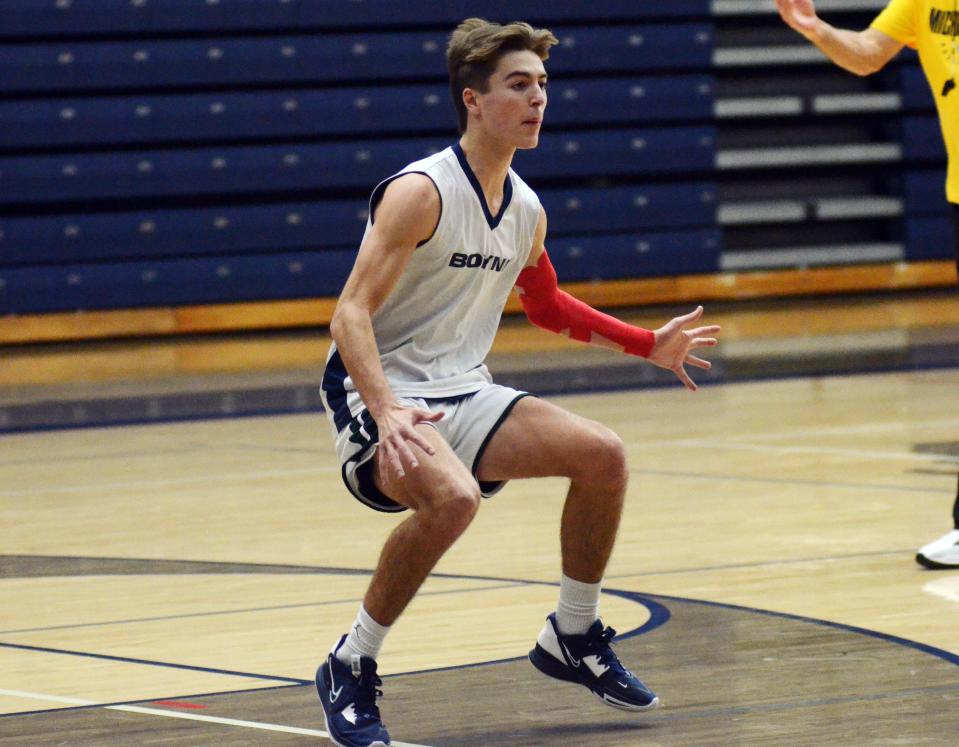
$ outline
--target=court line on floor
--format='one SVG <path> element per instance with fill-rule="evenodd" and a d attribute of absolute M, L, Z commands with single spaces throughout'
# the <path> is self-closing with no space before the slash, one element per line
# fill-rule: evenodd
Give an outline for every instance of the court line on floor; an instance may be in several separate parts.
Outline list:
<path fill-rule="evenodd" d="M 311 683 L 311 680 L 274 675 L 267 675 L 192 665 L 113 655 L 54 648 L 7 642 L 0 642 L 0 648 L 8 648 L 33 652 L 73 656 L 125 663 L 142 664 L 152 666 L 253 679 L 302 685 Z"/>
<path fill-rule="evenodd" d="M 653 571 L 624 573 L 607 575 L 606 579 L 625 579 L 731 570 L 742 570 L 819 563 L 835 562 L 878 557 L 895 557 L 908 554 L 911 558 L 914 548 L 901 548 L 866 552 L 810 556 L 772 561 L 760 561 L 662 569 Z M 136 575 L 172 575 L 166 565 L 172 563 L 185 567 L 194 564 L 201 566 L 203 574 L 217 574 L 216 565 L 228 566 L 232 572 L 247 574 L 280 574 L 284 568 L 306 575 L 345 574 L 370 577 L 374 570 L 367 568 L 335 568 L 320 566 L 262 564 L 258 563 L 217 563 L 213 561 L 180 560 L 176 561 L 135 558 L 81 558 L 86 561 L 104 560 L 113 563 L 120 561 L 140 563 L 159 562 L 164 568 L 154 573 L 148 570 L 138 571 Z M 307 603 L 243 610 L 194 613 L 127 620 L 10 630 L 0 630 L 0 635 L 92 626 L 155 621 L 187 617 L 239 613 L 254 611 L 348 603 L 359 600 L 344 599 L 327 602 Z M 438 572 L 430 575 L 437 579 L 482 581 L 494 584 L 493 586 L 462 590 L 463 593 L 534 585 L 552 587 L 558 586 L 557 582 L 540 579 L 519 579 Z M 420 593 L 422 595 L 435 595 L 461 592 L 455 589 Z M 117 575 L 108 572 L 89 575 Z M 40 556 L 44 560 L 50 560 L 53 556 Z M 0 555 L 0 562 L 6 556 Z"/>
<path fill-rule="evenodd" d="M 915 554 L 915 549 L 911 548 L 896 550 L 887 550 L 839 555 L 821 556 L 772 561 L 722 564 L 707 566 L 701 566 L 634 573 L 611 574 L 604 577 L 606 579 L 625 579 L 654 577 L 658 576 L 733 570 L 744 570 L 816 563 L 838 562 L 859 559 L 881 557 L 894 557 L 908 554 L 910 558 Z"/>
<path fill-rule="evenodd" d="M 640 596 L 702 606 L 748 613 L 806 623 L 843 631 L 897 645 L 927 654 L 959 667 L 959 654 L 934 646 L 898 636 L 854 625 L 818 618 L 743 605 L 686 597 L 682 597 L 657 593 Z"/>
<path fill-rule="evenodd" d="M 604 592 L 639 602 L 652 612 L 651 619 L 641 627 L 617 637 L 617 641 L 653 630 L 668 621 L 670 613 L 666 606 L 656 601 L 657 599 L 756 614 L 822 626 L 872 638 L 908 648 L 934 657 L 951 664 L 959 665 L 959 655 L 930 645 L 860 627 L 822 619 L 752 607 L 684 597 L 628 591 L 615 589 L 603 589 Z M 521 660 L 526 657 L 513 658 L 394 674 L 388 677 L 399 677 L 412 674 L 428 674 L 433 672 L 487 666 Z M 715 709 L 687 714 L 668 714 L 669 720 L 708 717 L 715 713 L 730 714 L 749 712 L 748 708 L 731 707 L 724 709 Z M 523 581 L 527 583 L 553 586 L 557 584 L 539 581 L 464 575 L 456 578 L 488 579 L 502 581 Z M 914 688 L 908 692 L 920 693 L 934 691 L 954 691 L 955 685 L 933 688 Z M 785 704 L 785 708 L 816 706 L 821 701 L 809 701 L 801 704 Z M 855 702 L 863 698 L 840 698 L 834 702 Z M 425 747 L 395 741 L 396 747 Z M 770 704 L 765 710 L 778 710 L 782 705 Z M 822 703 L 831 703 L 834 699 L 824 699 Z M 85 707 L 107 707 L 97 704 Z M 159 715 L 175 715 L 161 711 Z M 877 697 L 887 698 L 886 692 Z M 116 710 L 125 710 L 120 705 Z"/>
<path fill-rule="evenodd" d="M 197 446 L 186 446 L 188 447 L 166 448 L 153 450 L 141 449 L 129 452 L 82 454 L 75 454 L 67 456 L 59 456 L 52 454 L 43 458 L 32 457 L 27 459 L 0 460 L 0 467 L 16 467 L 46 465 L 55 464 L 60 465 L 75 462 L 125 461 L 133 459 L 146 458 L 153 458 L 161 456 L 171 456 L 185 454 L 196 454 Z"/>
<path fill-rule="evenodd" d="M 163 696 L 155 698 L 134 700 L 99 702 L 94 702 L 90 705 L 72 705 L 66 704 L 61 708 L 54 708 L 48 707 L 25 711 L 5 712 L 0 712 L 0 720 L 23 716 L 44 715 L 77 711 L 92 710 L 108 706 L 125 705 L 133 705 L 141 703 L 157 703 L 175 701 L 194 700 L 224 696 L 241 695 L 287 689 L 307 687 L 301 684 L 283 684 L 247 688 L 185 694 L 181 692 L 171 697 Z"/>
<path fill-rule="evenodd" d="M 189 670 L 210 673 L 245 677 L 289 683 L 293 685 L 312 685 L 314 681 L 280 676 L 245 673 L 204 667 L 125 657 L 4 642 L 0 642 L 0 647 L 46 653 L 83 657 Z M 649 617 L 642 625 L 616 636 L 619 641 L 647 633 L 665 624 L 670 618 L 669 609 L 647 596 L 636 592 L 618 589 L 604 588 L 601 593 L 626 599 L 640 605 L 648 611 Z M 556 588 L 560 585 L 555 582 L 546 582 L 535 580 L 502 578 L 446 574 L 436 574 L 443 577 L 465 580 L 493 580 L 507 584 L 543 586 Z M 469 664 L 385 675 L 385 677 L 393 677 L 408 674 L 476 667 L 514 660 L 512 657 L 507 659 L 491 660 Z"/>
<path fill-rule="evenodd" d="M 80 699 L 11 690 L 0 689 L 0 695 L 58 702 L 69 707 L 65 709 L 50 709 L 55 711 L 98 708 L 199 721 L 242 727 L 329 738 L 328 732 L 274 724 L 237 720 L 186 712 L 160 710 L 127 704 L 104 704 Z M 646 608 L 650 615 L 648 620 L 636 628 L 618 636 L 617 640 L 623 640 L 647 633 L 665 624 L 671 617 L 669 609 L 646 596 L 631 591 L 612 589 L 603 589 L 603 593 L 633 601 Z M 512 657 L 507 659 L 444 667 L 410 673 L 398 673 L 387 677 L 396 677 L 408 674 L 419 674 L 485 666 L 522 659 L 526 657 Z M 12 644 L 0 643 L 0 646 L 110 659 L 120 659 L 120 657 L 64 651 Z M 502 579 L 494 579 L 503 583 L 555 586 L 559 584 L 520 579 Z M 391 740 L 392 747 L 430 747 L 426 745 Z M 160 662 L 143 661 L 143 663 L 192 669 L 206 669 L 181 665 L 165 665 Z M 5 718 L 26 715 L 25 713 L 0 714 L 0 718 Z M 485 580 L 481 577 L 454 576 L 461 579 Z M 277 681 L 298 682 L 289 678 L 273 677 Z M 303 685 L 312 685 L 313 681 L 298 681 Z M 158 702 L 152 700 L 139 702 Z"/>
<path fill-rule="evenodd" d="M 233 412 L 212 412 L 175 415 L 152 418 L 138 417 L 77 423 L 53 423 L 15 427 L 0 427 L 0 436 L 87 429 L 135 427 L 209 421 L 274 417 L 314 417 L 325 412 L 319 402 L 304 407 L 294 406 Z M 782 373 L 732 378 L 722 372 L 731 364 L 736 365 L 737 360 L 720 358 L 716 362 L 712 374 L 699 383 L 705 387 L 732 386 L 800 380 L 881 376 L 899 374 L 918 375 L 959 370 L 952 359 L 936 363 L 899 363 L 892 365 L 881 365 L 867 369 L 848 370 L 831 367 L 819 368 L 810 371 Z M 641 379 L 604 387 L 571 384 L 566 380 L 561 391 L 542 390 L 541 396 L 553 398 L 572 397 L 594 394 L 601 395 L 625 392 L 643 392 L 674 387 L 676 383 L 660 371 L 652 380 Z M 243 393 L 245 389 L 229 389 L 221 391 L 215 390 L 203 393 L 215 396 Z M 281 391 L 310 388 L 308 384 L 266 388 Z M 61 400 L 60 404 L 81 404 L 101 401 L 95 399 L 83 401 Z M 144 395 L 129 398 L 134 400 L 157 399 L 156 395 Z M 937 349 L 941 346 L 912 346 L 909 350 Z M 588 366 L 583 370 L 592 371 L 597 366 Z"/>
<path fill-rule="evenodd" d="M 191 713 L 150 708 L 132 705 L 101 705 L 93 701 L 76 698 L 14 690 L 0 689 L 0 695 L 81 706 L 98 706 L 104 709 L 154 716 L 183 719 L 216 724 L 310 736 L 329 738 L 329 734 L 324 731 L 284 725 L 235 719 Z M 392 740 L 391 744 L 395 747 L 427 747 L 429 746 Z"/>
<path fill-rule="evenodd" d="M 951 486 L 947 489 L 925 488 L 908 485 L 891 485 L 879 483 L 859 483 L 836 481 L 821 481 L 808 479 L 767 477 L 739 475 L 724 473 L 708 473 L 673 470 L 638 468 L 629 468 L 629 474 L 637 474 L 700 480 L 723 481 L 780 485 L 796 485 L 826 488 L 844 488 L 862 490 L 909 493 L 951 494 L 953 490 Z"/>
<path fill-rule="evenodd" d="M 99 490 L 123 488 L 136 488 L 203 483 L 229 482 L 239 480 L 251 480 L 312 475 L 340 471 L 340 467 L 313 467 L 243 473 L 234 473 L 223 475 L 203 475 L 175 478 L 141 480 L 106 483 L 64 486 L 47 488 L 0 491 L 0 497 L 26 497 L 45 494 L 78 493 Z"/>
<path fill-rule="evenodd" d="M 650 632 L 664 624 L 671 618 L 668 608 L 655 600 L 660 599 L 746 612 L 819 625 L 881 640 L 925 653 L 959 666 L 959 655 L 942 649 L 898 636 L 843 623 L 800 615 L 735 604 L 661 594 L 653 594 L 608 588 L 603 588 L 603 593 L 632 600 L 646 607 L 652 616 L 641 626 L 616 638 L 624 639 Z M 126 659 L 107 655 L 52 649 L 0 642 L 0 647 L 6 647 L 133 662 L 243 676 L 300 684 L 311 684 L 307 681 L 270 675 L 255 675 L 145 660 Z M 500 582 L 504 584 L 558 586 L 558 583 L 539 580 L 465 574 L 436 573 L 436 577 Z M 466 667 L 490 665 L 512 660 L 505 659 L 475 663 Z M 620 579 L 647 574 L 626 574 L 609 577 Z M 810 562 L 809 558 L 790 562 Z M 448 669 L 463 668 L 463 664 Z M 420 674 L 434 670 L 423 670 Z M 398 673 L 394 676 L 412 673 Z"/>
<path fill-rule="evenodd" d="M 229 610 L 220 610 L 126 619 L 19 629 L 0 630 L 0 635 L 29 633 L 111 626 L 187 619 L 296 609 L 329 606 L 339 604 L 355 604 L 362 601 L 362 597 L 339 599 L 320 602 L 301 603 Z M 489 586 L 418 592 L 417 597 L 421 597 L 480 592 L 516 588 L 530 585 L 521 583 L 510 583 Z"/>
<path fill-rule="evenodd" d="M 171 456 L 183 454 L 194 454 L 200 449 L 210 451 L 246 453 L 252 451 L 274 454 L 305 455 L 313 457 L 322 457 L 331 455 L 332 451 L 320 446 L 314 448 L 267 446 L 254 444 L 193 441 L 188 442 L 186 446 L 170 447 L 152 450 L 143 448 L 127 452 L 83 454 L 75 454 L 68 456 L 33 457 L 28 459 L 0 460 L 0 467 L 33 466 L 48 465 L 54 462 L 58 465 L 71 462 L 98 461 L 118 461 L 145 458 L 153 459 L 158 456 Z"/>
<path fill-rule="evenodd" d="M 807 446 L 777 446 L 742 442 L 732 443 L 728 441 L 713 441 L 706 439 L 684 439 L 673 444 L 682 447 L 701 447 L 719 451 L 749 451 L 774 454 L 778 456 L 797 454 L 809 454 L 848 457 L 870 460 L 890 461 L 943 462 L 959 464 L 959 457 L 946 454 L 916 453 L 909 453 L 893 451 L 873 451 Z M 629 448 L 639 447 L 639 444 L 629 443 Z M 650 448 L 644 444 L 642 448 Z"/>
<path fill-rule="evenodd" d="M 339 467 L 330 466 L 219 475 L 146 480 L 0 491 L 0 498 L 9 497 L 14 498 L 53 494 L 71 494 L 101 490 L 151 488 L 175 485 L 187 485 L 201 483 L 225 483 L 243 480 L 276 479 L 339 472 Z M 741 475 L 646 469 L 629 469 L 630 473 L 679 477 L 695 479 L 723 480 L 779 484 L 814 485 L 814 486 L 924 493 L 941 493 L 946 491 L 930 488 L 862 483 L 848 483 L 833 481 L 823 481 L 745 476 Z M 631 449 L 648 448 L 646 444 L 630 443 L 626 446 Z M 936 458 L 922 461 L 939 462 L 946 461 Z"/>
<path fill-rule="evenodd" d="M 919 429 L 945 428 L 951 433 L 955 428 L 955 419 L 944 419 L 940 420 L 922 420 L 912 423 L 907 423 L 900 420 L 866 424 L 825 426 L 773 432 L 758 432 L 746 434 L 724 436 L 724 441 L 736 442 L 754 440 L 769 441 L 794 438 L 808 438 L 837 435 L 849 435 L 861 433 L 875 433 L 881 431 L 907 431 Z M 686 438 L 659 440 L 657 444 L 676 445 L 686 442 Z"/>
<path fill-rule="evenodd" d="M 953 694 L 959 690 L 959 684 L 953 685 L 937 685 L 904 689 L 871 694 L 861 694 L 810 699 L 792 702 L 766 703 L 755 703 L 748 706 L 738 706 L 696 709 L 683 712 L 669 712 L 657 714 L 657 720 L 673 722 L 707 718 L 713 719 L 733 717 L 740 715 L 759 713 L 773 713 L 790 711 L 808 708 L 821 708 L 825 706 L 832 706 L 893 700 L 901 701 L 905 697 Z"/>

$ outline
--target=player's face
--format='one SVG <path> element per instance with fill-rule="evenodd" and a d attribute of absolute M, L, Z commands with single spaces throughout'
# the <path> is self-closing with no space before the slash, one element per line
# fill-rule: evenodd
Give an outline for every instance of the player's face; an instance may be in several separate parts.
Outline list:
<path fill-rule="evenodd" d="M 536 147 L 547 101 L 546 87 L 547 77 L 543 63 L 533 51 L 512 51 L 502 57 L 490 78 L 487 93 L 476 92 L 478 108 L 478 122 L 490 136 L 514 148 L 526 149 Z"/>

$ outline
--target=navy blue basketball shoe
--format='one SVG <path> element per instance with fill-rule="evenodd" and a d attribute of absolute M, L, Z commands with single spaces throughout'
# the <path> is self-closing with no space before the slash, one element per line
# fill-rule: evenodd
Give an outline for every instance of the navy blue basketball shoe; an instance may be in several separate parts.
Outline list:
<path fill-rule="evenodd" d="M 529 653 L 530 662 L 544 674 L 564 681 L 582 684 L 606 704 L 619 709 L 630 711 L 642 711 L 656 708 L 659 704 L 659 698 L 631 672 L 624 667 L 610 646 L 616 631 L 609 627 L 604 628 L 601 620 L 596 620 L 584 635 L 564 635 L 559 633 L 554 612 L 548 616 L 547 621 L 537 640 L 536 646 Z"/>
<path fill-rule="evenodd" d="M 375 698 L 383 694 L 378 688 L 383 682 L 376 674 L 377 664 L 372 658 L 352 656 L 352 667 L 345 666 L 335 655 L 346 639 L 345 634 L 323 664 L 316 670 L 315 683 L 324 712 L 327 730 L 332 742 L 340 747 L 389 747 L 391 743 L 388 733 L 381 721 Z"/>

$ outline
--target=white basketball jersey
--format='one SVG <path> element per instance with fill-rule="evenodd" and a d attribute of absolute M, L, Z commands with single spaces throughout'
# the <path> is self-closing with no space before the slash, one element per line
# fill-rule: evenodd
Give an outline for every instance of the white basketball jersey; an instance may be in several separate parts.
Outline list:
<path fill-rule="evenodd" d="M 446 398 L 476 391 L 492 380 L 484 362 L 492 345 L 506 301 L 529 256 L 541 206 L 535 192 L 510 169 L 505 182 L 503 202 L 498 215 L 491 215 L 481 188 L 458 143 L 430 157 L 411 164 L 375 188 L 365 233 L 371 231 L 375 208 L 389 182 L 406 173 L 423 173 L 435 183 L 441 199 L 441 216 L 432 237 L 414 251 L 411 260 L 388 298 L 372 317 L 374 333 L 385 374 L 395 394 L 401 397 Z M 363 407 L 334 345 L 330 350 L 323 382 L 324 399 L 338 430 Z"/>

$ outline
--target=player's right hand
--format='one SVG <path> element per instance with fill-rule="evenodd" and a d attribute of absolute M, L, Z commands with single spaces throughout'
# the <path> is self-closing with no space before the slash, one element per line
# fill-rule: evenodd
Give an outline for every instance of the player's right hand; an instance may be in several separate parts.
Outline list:
<path fill-rule="evenodd" d="M 818 19 L 813 0 L 776 0 L 776 6 L 784 22 L 799 33 L 807 33 L 815 30 Z"/>
<path fill-rule="evenodd" d="M 407 469 L 415 469 L 420 465 L 411 443 L 431 456 L 436 452 L 430 442 L 415 428 L 419 423 L 439 421 L 445 414 L 441 411 L 434 413 L 424 409 L 405 407 L 396 402 L 376 419 L 378 432 L 380 456 L 377 461 L 381 480 L 384 485 L 398 479 L 405 477 Z"/>

